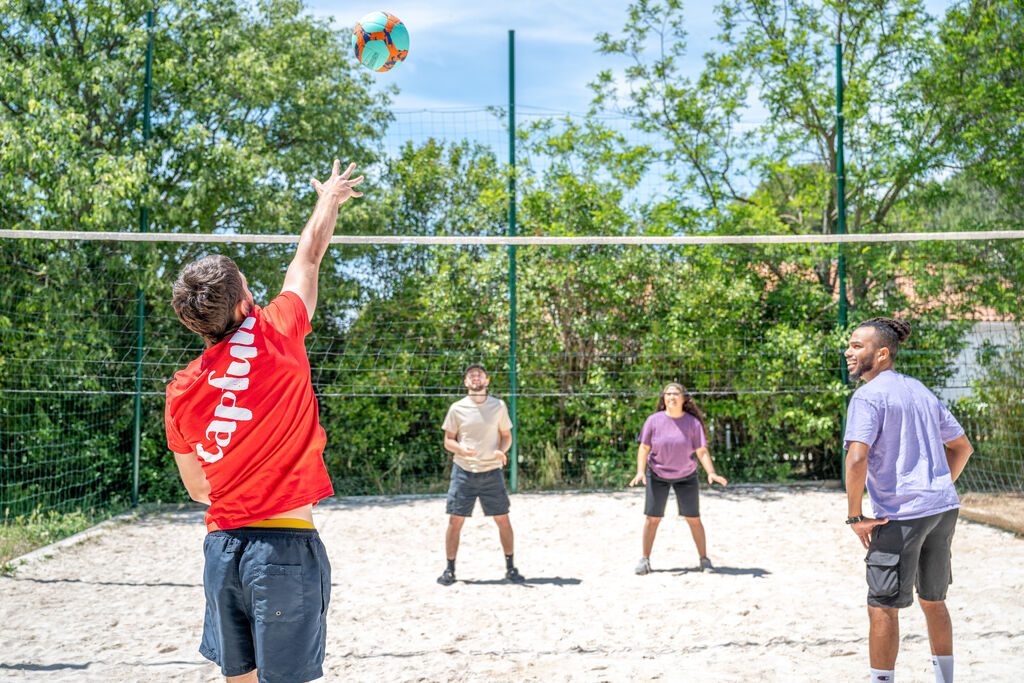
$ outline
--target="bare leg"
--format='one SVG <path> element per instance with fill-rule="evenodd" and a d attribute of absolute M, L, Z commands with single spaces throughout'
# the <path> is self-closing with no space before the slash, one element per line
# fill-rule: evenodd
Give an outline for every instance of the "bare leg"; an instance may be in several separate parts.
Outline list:
<path fill-rule="evenodd" d="M 869 656 L 871 668 L 882 670 L 894 670 L 899 646 L 899 635 L 898 610 L 894 608 L 883 608 L 868 605 L 870 625 L 869 640 Z"/>
<path fill-rule="evenodd" d="M 226 683 L 258 683 L 257 670 L 255 669 L 248 673 L 238 676 L 232 676 L 226 677 Z"/>
<path fill-rule="evenodd" d="M 953 638 L 951 620 L 944 601 L 929 601 L 918 599 L 925 616 L 927 625 L 932 654 L 938 656 L 953 655 Z"/>
<path fill-rule="evenodd" d="M 514 542 L 513 530 L 507 513 L 503 515 L 495 515 L 494 520 L 498 527 L 500 540 L 505 556 L 513 554 Z"/>
<path fill-rule="evenodd" d="M 449 560 L 455 560 L 457 555 L 460 539 L 461 530 L 466 519 L 466 517 L 451 515 L 446 532 L 446 558 Z"/>
<path fill-rule="evenodd" d="M 699 554 L 699 558 L 706 558 L 706 540 L 705 531 L 700 517 L 684 517 L 689 526 L 694 541 Z"/>
<path fill-rule="evenodd" d="M 643 557 L 649 558 L 652 551 L 653 545 L 657 530 L 662 518 L 658 517 L 647 516 L 644 524 L 642 545 Z"/>

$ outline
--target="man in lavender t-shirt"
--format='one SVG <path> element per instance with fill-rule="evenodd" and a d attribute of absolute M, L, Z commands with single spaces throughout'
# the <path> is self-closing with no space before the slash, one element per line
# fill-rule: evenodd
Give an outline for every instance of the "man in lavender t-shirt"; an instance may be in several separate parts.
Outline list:
<path fill-rule="evenodd" d="M 851 379 L 866 382 L 854 394 L 849 404 L 844 443 L 848 450 L 846 472 L 849 517 L 847 521 L 868 552 L 866 556 L 870 629 L 869 652 L 872 681 L 893 681 L 899 642 L 898 609 L 912 604 L 914 584 L 926 619 L 937 683 L 950 683 L 953 675 L 952 626 L 944 601 L 951 578 L 950 546 L 960 504 L 953 484 L 974 450 L 951 412 L 919 381 L 894 371 L 894 362 L 899 346 L 912 332 L 907 322 L 886 318 L 872 318 L 853 332 L 845 355 Z M 865 483 L 871 500 L 875 518 L 866 518 L 861 513 Z"/>

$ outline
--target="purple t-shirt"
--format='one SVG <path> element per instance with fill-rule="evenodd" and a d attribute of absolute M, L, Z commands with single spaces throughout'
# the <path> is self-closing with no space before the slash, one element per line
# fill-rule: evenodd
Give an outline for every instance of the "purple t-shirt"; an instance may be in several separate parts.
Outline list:
<path fill-rule="evenodd" d="M 959 438 L 965 431 L 945 406 L 920 381 L 887 369 L 859 388 L 850 400 L 843 448 L 849 449 L 851 440 L 869 445 L 867 486 L 876 518 L 911 519 L 937 514 L 960 506 L 946 458 L 944 444 Z"/>
<path fill-rule="evenodd" d="M 688 476 L 697 470 L 697 462 L 694 451 L 707 445 L 703 428 L 700 422 L 695 416 L 685 413 L 679 418 L 670 417 L 665 411 L 660 411 L 646 418 L 639 439 L 640 443 L 651 447 L 648 459 L 648 464 L 653 472 L 660 477 L 667 479 L 676 479 Z"/>

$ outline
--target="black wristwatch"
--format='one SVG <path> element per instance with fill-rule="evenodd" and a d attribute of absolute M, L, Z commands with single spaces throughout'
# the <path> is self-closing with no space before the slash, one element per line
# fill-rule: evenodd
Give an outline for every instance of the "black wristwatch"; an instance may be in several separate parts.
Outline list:
<path fill-rule="evenodd" d="M 847 518 L 845 524 L 852 524 L 864 521 L 865 518 L 864 515 L 857 515 L 859 516 L 851 517 Z"/>

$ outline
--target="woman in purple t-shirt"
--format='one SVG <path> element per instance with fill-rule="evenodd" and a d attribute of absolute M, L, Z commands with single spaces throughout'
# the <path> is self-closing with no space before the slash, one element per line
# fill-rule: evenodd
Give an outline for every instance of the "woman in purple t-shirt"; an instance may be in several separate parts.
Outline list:
<path fill-rule="evenodd" d="M 669 383 L 664 389 L 658 400 L 656 412 L 647 418 L 640 435 L 637 457 L 637 473 L 630 483 L 631 487 L 639 483 L 646 484 L 645 521 L 642 544 L 643 556 L 636 569 L 637 574 L 648 574 L 651 570 L 649 559 L 657 529 L 664 514 L 670 488 L 674 488 L 680 515 L 684 517 L 689 525 L 700 559 L 700 571 L 714 568 L 706 554 L 705 532 L 699 514 L 697 458 L 705 469 L 709 484 L 718 483 L 725 487 L 728 481 L 716 473 L 707 447 L 702 414 L 691 396 L 679 383 Z"/>

